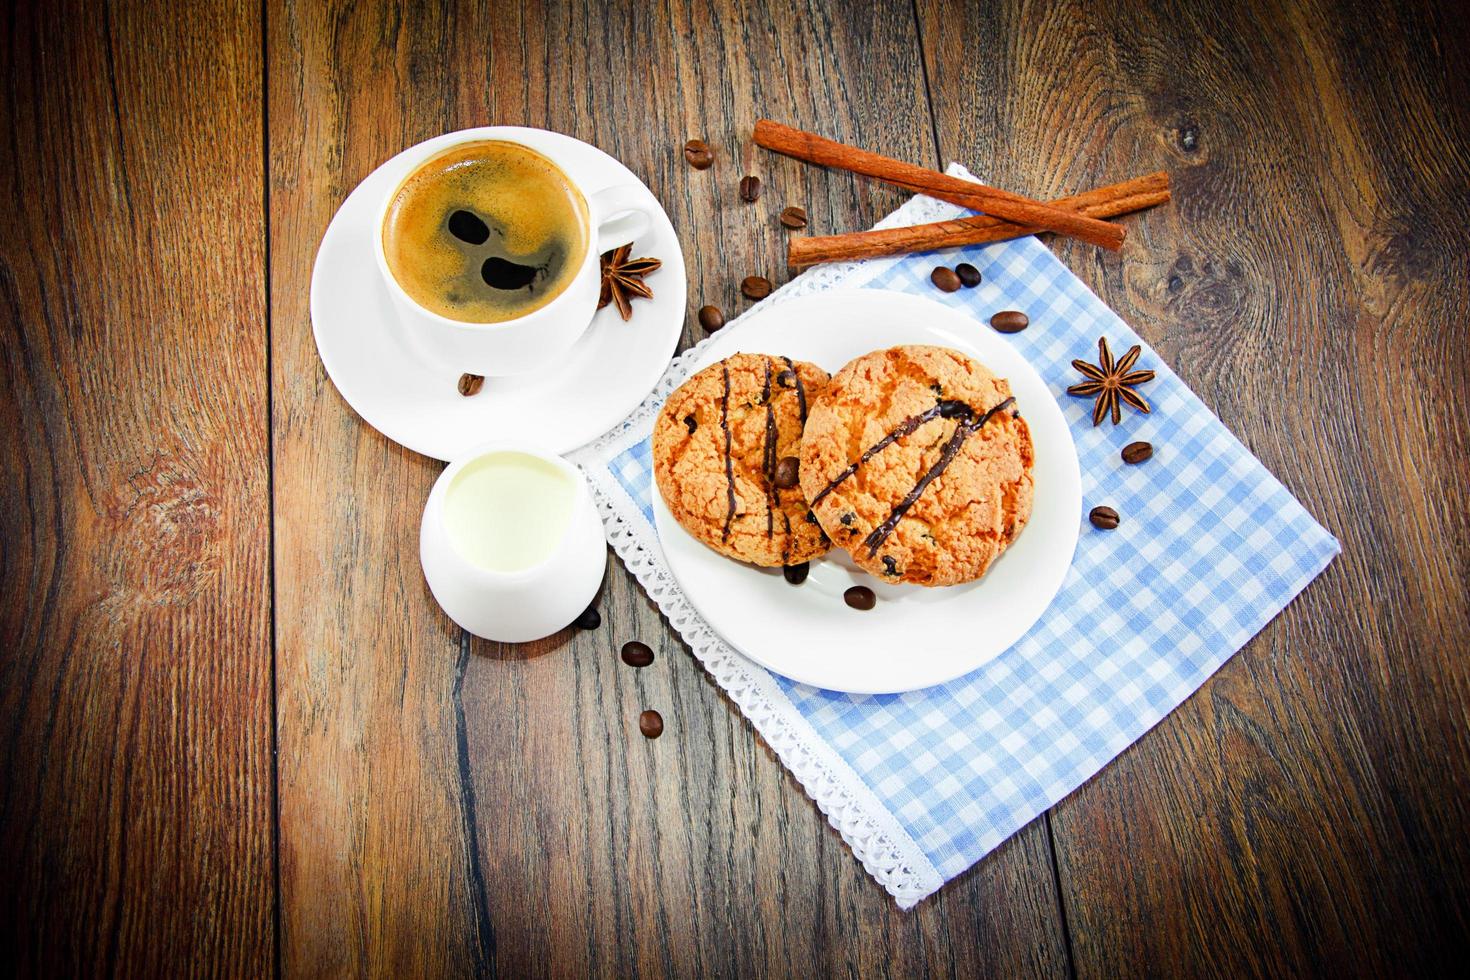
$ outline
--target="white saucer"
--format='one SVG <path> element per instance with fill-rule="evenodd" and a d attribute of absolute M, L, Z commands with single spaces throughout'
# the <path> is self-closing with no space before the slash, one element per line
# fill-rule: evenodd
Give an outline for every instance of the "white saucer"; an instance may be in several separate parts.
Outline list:
<path fill-rule="evenodd" d="M 833 373 L 860 353 L 900 344 L 933 344 L 962 350 L 1008 379 L 1033 436 L 1035 492 L 1032 517 L 1015 542 L 978 582 L 943 589 L 887 584 L 855 568 L 841 548 L 812 563 L 808 580 L 798 587 L 786 583 L 780 569 L 763 569 L 726 559 L 688 535 L 671 516 L 656 490 L 652 496 L 657 529 L 670 569 L 693 606 L 727 642 L 754 661 L 793 680 L 836 691 L 865 694 L 892 693 L 929 687 L 968 673 L 995 658 L 1024 635 L 1048 607 L 1068 572 L 1080 529 L 1082 503 L 1080 470 L 1073 439 L 1058 404 L 1039 375 L 1002 336 L 958 311 L 910 294 L 875 290 L 837 290 L 781 302 L 744 321 L 737 332 L 714 341 L 700 358 L 699 368 L 737 352 L 783 355 L 816 363 Z M 879 599 L 874 611 L 857 611 L 844 605 L 843 592 L 856 583 L 871 587 Z"/>
<path fill-rule="evenodd" d="M 406 174 L 408 167 L 401 154 L 375 169 L 346 199 L 328 227 L 318 251 L 311 284 L 311 315 L 318 351 L 329 375 L 344 398 L 365 421 L 389 438 L 427 456 L 448 461 L 487 441 L 510 439 L 534 444 L 558 454 L 573 450 L 617 425 L 648 395 L 667 366 L 682 331 L 686 309 L 686 275 L 681 249 L 671 222 L 650 191 L 653 219 L 649 232 L 635 243 L 634 254 L 657 257 L 664 264 L 646 279 L 655 297 L 633 300 L 633 319 L 624 323 L 612 305 L 598 312 L 586 333 L 551 373 L 487 379 L 479 394 L 466 398 L 456 390 L 460 372 L 433 363 L 404 341 L 374 260 L 372 227 L 380 201 Z M 516 127 L 482 127 L 451 135 L 469 138 L 511 138 L 548 153 L 589 194 L 618 183 L 642 181 L 618 161 L 595 147 L 559 133 Z"/>

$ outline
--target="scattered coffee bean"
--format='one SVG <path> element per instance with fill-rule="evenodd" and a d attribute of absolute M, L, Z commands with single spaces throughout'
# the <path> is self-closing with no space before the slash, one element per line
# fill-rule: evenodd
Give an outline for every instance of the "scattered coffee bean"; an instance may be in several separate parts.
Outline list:
<path fill-rule="evenodd" d="M 458 383 L 458 388 L 460 395 L 468 397 L 477 394 L 482 388 L 484 381 L 484 377 L 476 374 L 465 373 L 460 376 Z"/>
<path fill-rule="evenodd" d="M 955 268 L 955 272 L 962 284 L 969 289 L 979 285 L 982 280 L 982 275 L 976 267 L 969 263 L 959 263 Z"/>
<path fill-rule="evenodd" d="M 776 377 L 776 381 L 779 387 L 787 389 L 795 388 L 797 381 L 797 374 L 794 370 L 788 369 L 780 372 Z"/>
<path fill-rule="evenodd" d="M 851 608 L 864 611 L 873 609 L 876 604 L 876 595 L 870 588 L 863 586 L 854 586 L 844 591 L 844 601 Z"/>
<path fill-rule="evenodd" d="M 739 191 L 741 199 L 746 202 L 755 202 L 760 196 L 762 188 L 760 179 L 753 175 L 747 175 L 740 180 Z"/>
<path fill-rule="evenodd" d="M 788 565 L 783 567 L 783 575 L 786 581 L 793 585 L 800 585 L 807 579 L 809 572 L 809 562 L 804 562 L 794 565 Z"/>
<path fill-rule="evenodd" d="M 1029 326 L 1029 319 L 1024 313 L 1014 310 L 1000 311 L 991 317 L 990 324 L 998 332 L 1010 334 L 1019 332 Z"/>
<path fill-rule="evenodd" d="M 1150 459 L 1153 454 L 1153 447 L 1148 441 L 1138 441 L 1129 444 L 1122 449 L 1121 456 L 1123 462 L 1130 465 L 1137 465 Z"/>
<path fill-rule="evenodd" d="M 639 717 L 639 730 L 646 738 L 653 739 L 657 738 L 663 733 L 663 721 L 659 712 L 649 709 L 641 713 Z"/>
<path fill-rule="evenodd" d="M 698 424 L 696 416 L 692 413 L 688 413 L 682 420 L 686 426 L 689 435 L 693 435 L 697 430 Z"/>
<path fill-rule="evenodd" d="M 1089 514 L 1089 520 L 1097 529 L 1108 530 L 1118 528 L 1120 521 L 1119 514 L 1113 508 L 1105 506 L 1093 507 Z"/>
<path fill-rule="evenodd" d="M 961 280 L 952 268 L 941 266 L 934 269 L 931 273 L 931 282 L 938 288 L 947 293 L 953 293 L 961 287 Z"/>
<path fill-rule="evenodd" d="M 792 456 L 788 456 L 780 459 L 776 464 L 774 482 L 776 487 L 782 489 L 793 489 L 799 484 L 799 458 Z"/>
<path fill-rule="evenodd" d="M 698 170 L 705 170 L 712 165 L 714 157 L 713 152 L 703 139 L 690 139 L 684 146 L 683 151 L 685 158 L 689 165 Z"/>
<path fill-rule="evenodd" d="M 794 230 L 806 227 L 808 221 L 806 212 L 803 208 L 796 206 L 789 206 L 780 211 L 779 221 L 785 228 Z"/>
<path fill-rule="evenodd" d="M 722 312 L 717 306 L 707 305 L 698 310 L 698 319 L 703 329 L 708 333 L 713 333 L 725 325 L 725 318 Z"/>
<path fill-rule="evenodd" d="M 772 283 L 764 277 L 758 276 L 751 276 L 744 279 L 741 284 L 741 291 L 743 295 L 752 300 L 759 300 L 768 296 L 772 290 Z"/>
<path fill-rule="evenodd" d="M 588 607 L 585 611 L 574 620 L 573 625 L 580 629 L 589 630 L 597 629 L 601 624 L 601 617 L 595 605 Z"/>
<path fill-rule="evenodd" d="M 649 666 L 654 660 L 654 652 L 648 645 L 639 641 L 631 641 L 623 645 L 621 652 L 621 658 L 625 664 L 638 668 Z"/>

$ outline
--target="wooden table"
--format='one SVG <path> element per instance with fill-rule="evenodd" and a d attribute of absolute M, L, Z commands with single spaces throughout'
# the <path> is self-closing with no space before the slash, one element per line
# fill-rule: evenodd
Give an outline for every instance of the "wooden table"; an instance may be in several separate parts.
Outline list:
<path fill-rule="evenodd" d="M 10 5 L 1 17 L 1 384 L 0 947 L 21 973 L 853 975 L 1377 974 L 1450 969 L 1470 927 L 1470 396 L 1470 94 L 1465 14 L 1453 4 L 1195 3 L 796 3 L 771 9 L 735 2 L 496 4 L 213 3 L 190 8 L 68 2 Z M 910 914 L 899 913 L 612 558 L 596 630 L 516 648 L 467 639 L 433 604 L 417 564 L 421 504 L 441 465 L 392 444 L 356 418 L 325 376 L 311 340 L 307 289 L 316 246 L 336 206 L 381 160 L 430 134 L 491 121 L 550 127 L 599 144 L 641 174 L 671 211 L 691 274 L 688 305 L 741 309 L 738 280 L 754 272 L 785 280 L 780 206 L 803 204 L 817 232 L 863 228 L 902 200 L 890 189 L 753 150 L 747 134 L 763 114 L 929 166 L 957 158 L 1004 187 L 1044 198 L 1167 167 L 1176 203 L 1129 222 L 1122 254 L 1055 246 L 1344 544 L 1344 554 L 1204 688 L 1091 781 Z M 655 646 L 657 663 L 639 672 L 617 665 L 616 647 L 636 637 Z M 717 148 L 713 170 L 690 170 L 678 148 L 697 134 Z M 653 706 L 669 723 L 661 740 L 638 738 L 635 718 Z M 740 203 L 736 183 L 748 171 L 766 181 L 759 205 Z"/>

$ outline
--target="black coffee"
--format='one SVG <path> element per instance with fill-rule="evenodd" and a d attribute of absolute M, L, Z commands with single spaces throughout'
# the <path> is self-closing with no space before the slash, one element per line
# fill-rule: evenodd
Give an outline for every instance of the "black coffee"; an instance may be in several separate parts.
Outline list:
<path fill-rule="evenodd" d="M 388 209 L 381 232 L 390 273 L 408 295 L 425 308 L 457 321 L 489 323 L 515 319 L 548 304 L 572 282 L 586 255 L 590 235 L 586 201 L 552 160 L 518 143 L 484 139 L 451 147 L 419 165 L 398 188 Z"/>

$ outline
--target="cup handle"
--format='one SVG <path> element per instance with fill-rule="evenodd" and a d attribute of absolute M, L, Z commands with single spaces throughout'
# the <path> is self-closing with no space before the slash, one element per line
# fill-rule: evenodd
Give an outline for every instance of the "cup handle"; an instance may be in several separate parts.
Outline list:
<path fill-rule="evenodd" d="M 647 231 L 651 223 L 650 211 L 645 190 L 635 183 L 610 187 L 591 195 L 590 202 L 597 221 L 597 252 L 602 253 L 630 244 Z"/>

